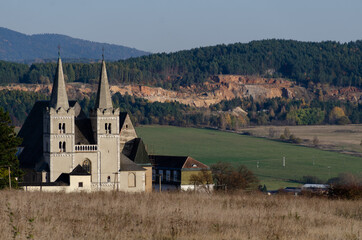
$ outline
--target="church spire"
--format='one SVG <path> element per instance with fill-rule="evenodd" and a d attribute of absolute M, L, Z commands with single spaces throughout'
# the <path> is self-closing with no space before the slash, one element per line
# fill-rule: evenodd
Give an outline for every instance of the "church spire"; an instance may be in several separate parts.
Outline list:
<path fill-rule="evenodd" d="M 49 106 L 56 109 L 62 107 L 65 109 L 69 109 L 69 105 L 65 84 L 63 71 L 61 58 L 60 57 L 60 48 L 58 47 L 59 48 L 58 55 L 58 63 L 56 72 L 55 77 L 53 82 L 53 86 L 51 95 L 50 104 Z"/>
<path fill-rule="evenodd" d="M 107 109 L 108 108 L 113 108 L 111 96 L 109 86 L 106 69 L 106 65 L 104 60 L 104 56 L 102 54 L 102 65 L 99 83 L 97 94 L 96 103 L 95 108 Z"/>

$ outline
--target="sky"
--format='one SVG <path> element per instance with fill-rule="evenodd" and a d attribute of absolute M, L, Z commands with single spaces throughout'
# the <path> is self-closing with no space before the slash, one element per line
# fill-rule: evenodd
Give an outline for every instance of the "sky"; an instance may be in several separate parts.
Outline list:
<path fill-rule="evenodd" d="M 206 46 L 239 42 L 246 43 L 253 40 L 270 39 L 291 39 L 303 41 L 323 41 L 330 40 L 342 42 L 348 42 L 362 39 L 362 0 L 195 0 L 56 0 L 2 0 L 0 6 L 0 26 L 26 34 L 55 33 L 97 42 L 116 44 L 151 52 L 171 52 Z"/>

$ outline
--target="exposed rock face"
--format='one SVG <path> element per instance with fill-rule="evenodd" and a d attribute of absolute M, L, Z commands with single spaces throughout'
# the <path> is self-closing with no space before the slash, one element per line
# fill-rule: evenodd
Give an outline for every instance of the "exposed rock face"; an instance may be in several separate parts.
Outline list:
<path fill-rule="evenodd" d="M 218 75 L 210 78 L 201 89 L 194 86 L 183 88 L 181 87 L 179 91 L 166 90 L 159 87 L 152 87 L 136 85 L 114 85 L 110 87 L 112 94 L 118 92 L 123 95 L 128 94 L 136 97 L 148 99 L 151 102 L 169 102 L 176 101 L 188 105 L 198 107 L 206 107 L 218 103 L 223 100 L 230 100 L 237 97 L 242 98 L 251 96 L 255 99 L 261 99 L 279 97 L 291 98 L 302 99 L 300 98 L 308 99 L 312 97 L 313 93 L 308 92 L 304 87 L 297 86 L 292 82 L 284 79 L 276 78 L 264 78 L 251 76 L 231 75 Z M 354 87 L 346 88 L 331 88 L 324 90 L 326 99 L 334 98 L 335 99 L 357 101 L 362 99 L 362 90 Z M 97 85 L 86 84 L 82 83 L 68 83 L 66 86 L 69 99 L 80 99 L 97 91 Z M 50 95 L 52 89 L 52 85 L 26 84 L 13 84 L 6 86 L 0 86 L 0 90 L 4 89 L 15 90 L 38 92 L 45 94 Z"/>

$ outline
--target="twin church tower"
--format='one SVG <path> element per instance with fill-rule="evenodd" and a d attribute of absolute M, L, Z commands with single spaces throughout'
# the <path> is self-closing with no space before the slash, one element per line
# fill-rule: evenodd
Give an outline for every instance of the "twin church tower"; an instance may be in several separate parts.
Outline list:
<path fill-rule="evenodd" d="M 114 188 L 116 183 L 117 188 L 131 188 L 135 191 L 145 191 L 145 174 L 147 169 L 131 161 L 122 151 L 125 143 L 137 138 L 133 125 L 127 113 L 122 113 L 113 107 L 104 58 L 102 62 L 100 76 L 95 106 L 90 112 L 88 118 L 76 101 L 68 101 L 61 59 L 59 56 L 50 101 L 37 101 L 18 135 L 24 139 L 19 157 L 20 166 L 27 171 L 23 181 L 32 182 L 56 182 L 62 173 L 71 173 L 79 164 L 91 177 L 92 189 L 99 189 Z"/>

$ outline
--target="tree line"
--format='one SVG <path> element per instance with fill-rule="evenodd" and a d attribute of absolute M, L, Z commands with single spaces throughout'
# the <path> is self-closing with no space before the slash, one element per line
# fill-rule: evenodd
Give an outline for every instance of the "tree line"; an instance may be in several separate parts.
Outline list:
<path fill-rule="evenodd" d="M 354 42 L 342 43 L 330 41 L 322 42 L 302 42 L 291 40 L 272 40 L 253 41 L 249 43 L 239 43 L 198 48 L 166 54 L 162 53 L 145 56 L 107 63 L 107 70 L 111 84 L 128 83 L 157 86 L 169 89 L 177 89 L 181 86 L 188 86 L 192 85 L 201 86 L 212 75 L 222 74 L 258 75 L 265 77 L 282 77 L 290 79 L 306 87 L 310 83 L 319 83 L 340 86 L 362 86 L 362 41 L 360 40 Z M 52 81 L 57 63 L 32 64 L 31 66 L 0 61 L 0 83 L 48 83 Z M 79 82 L 92 83 L 98 79 L 100 70 L 99 63 L 64 63 L 64 71 L 67 82 Z"/>
<path fill-rule="evenodd" d="M 356 124 L 362 122 L 362 104 L 348 101 L 344 102 L 335 100 L 323 101 L 315 99 L 309 101 L 292 99 L 278 98 L 259 100 L 254 100 L 252 97 L 243 99 L 237 98 L 230 100 L 224 100 L 217 104 L 212 105 L 208 108 L 199 108 L 193 107 L 176 102 L 148 102 L 147 100 L 129 95 L 123 95 L 116 93 L 112 97 L 114 107 L 119 108 L 123 112 L 128 112 L 135 124 L 155 124 L 181 126 L 211 127 L 221 129 L 236 130 L 241 127 L 248 125 L 305 125 L 328 124 L 347 124 L 352 123 Z M 21 126 L 30 112 L 35 102 L 39 100 L 47 100 L 50 98 L 40 93 L 2 90 L 0 93 L 0 106 L 9 112 L 13 124 L 17 126 Z M 96 94 L 78 101 L 86 114 L 94 107 Z M 246 111 L 245 112 L 236 114 L 233 110 L 238 107 Z"/>

